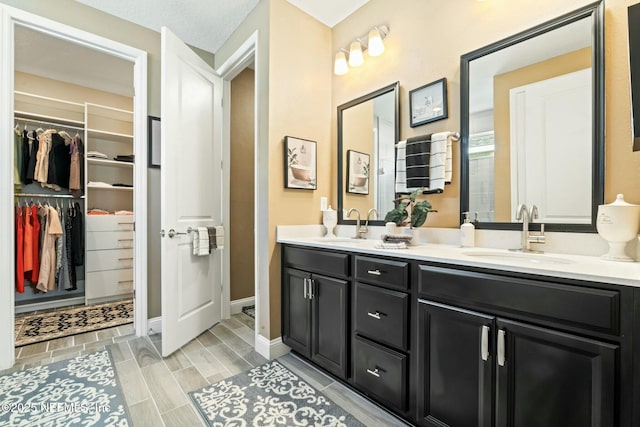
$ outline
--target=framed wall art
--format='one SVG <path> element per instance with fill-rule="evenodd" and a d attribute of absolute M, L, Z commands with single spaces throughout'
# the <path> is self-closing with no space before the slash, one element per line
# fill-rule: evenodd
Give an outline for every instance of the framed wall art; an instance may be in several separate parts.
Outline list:
<path fill-rule="evenodd" d="M 368 154 L 359 152 L 354 150 L 347 150 L 347 192 L 357 194 L 369 195 L 369 183 L 370 161 L 370 157 Z"/>
<path fill-rule="evenodd" d="M 410 110 L 410 126 L 415 127 L 439 120 L 444 119 L 448 117 L 447 104 L 447 84 L 446 77 L 420 87 L 409 92 Z"/>
<path fill-rule="evenodd" d="M 304 139 L 289 136 L 285 136 L 284 141 L 285 188 L 315 190 L 317 189 L 317 158 L 316 160 L 317 151 L 316 142 Z"/>
<path fill-rule="evenodd" d="M 160 168 L 161 160 L 161 135 L 160 131 L 161 125 L 160 118 L 156 117 L 150 116 L 148 118 L 148 140 L 149 144 L 148 151 L 148 166 L 152 168 Z"/>

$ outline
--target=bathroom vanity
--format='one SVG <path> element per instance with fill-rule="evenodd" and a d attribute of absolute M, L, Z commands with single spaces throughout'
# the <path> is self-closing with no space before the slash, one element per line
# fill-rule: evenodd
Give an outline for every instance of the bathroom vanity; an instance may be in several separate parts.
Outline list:
<path fill-rule="evenodd" d="M 372 240 L 337 239 L 331 242 L 316 238 L 278 238 L 282 246 L 282 342 L 329 373 L 406 420 L 421 426 L 631 426 L 639 424 L 640 350 L 640 266 L 636 263 L 612 263 L 593 257 L 562 255 L 530 255 L 483 249 L 468 250 L 448 245 L 426 244 L 403 250 L 376 249 Z"/>

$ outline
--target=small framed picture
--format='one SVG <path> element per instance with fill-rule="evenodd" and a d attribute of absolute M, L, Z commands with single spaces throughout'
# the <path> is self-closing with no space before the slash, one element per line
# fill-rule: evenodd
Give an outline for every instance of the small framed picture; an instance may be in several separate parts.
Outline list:
<path fill-rule="evenodd" d="M 348 179 L 347 184 L 347 193 L 362 194 L 366 195 L 369 194 L 369 183 L 370 161 L 370 156 L 367 154 L 352 150 L 347 150 L 347 175 Z"/>
<path fill-rule="evenodd" d="M 284 142 L 285 188 L 298 189 L 316 190 L 317 186 L 317 177 L 316 142 L 304 139 L 289 136 L 285 136 Z"/>
<path fill-rule="evenodd" d="M 441 79 L 425 85 L 409 92 L 410 110 L 410 126 L 414 127 L 435 121 L 448 118 L 447 103 L 447 82 L 445 77 Z"/>
<path fill-rule="evenodd" d="M 161 160 L 161 141 L 160 124 L 161 126 L 160 118 L 151 116 L 148 116 L 148 138 L 149 144 L 148 151 L 148 166 L 152 168 L 160 168 Z"/>

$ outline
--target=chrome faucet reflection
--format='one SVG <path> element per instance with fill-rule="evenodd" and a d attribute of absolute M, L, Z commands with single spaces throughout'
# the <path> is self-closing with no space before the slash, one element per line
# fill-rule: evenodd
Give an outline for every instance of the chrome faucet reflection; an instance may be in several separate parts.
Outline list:
<path fill-rule="evenodd" d="M 363 239 L 368 230 L 366 225 L 362 226 L 361 225 L 361 218 L 360 211 L 356 208 L 351 208 L 347 214 L 348 219 L 353 211 L 354 212 L 356 213 L 356 233 L 354 237 L 354 238 L 359 239 Z M 368 222 L 368 216 L 367 218 L 367 224 Z"/>
<path fill-rule="evenodd" d="M 517 251 L 542 253 L 544 251 L 531 249 L 531 243 L 544 244 L 546 240 L 544 234 L 544 224 L 541 223 L 540 232 L 536 234 L 532 234 L 529 230 L 529 223 L 539 218 L 538 208 L 534 204 L 529 212 L 525 204 L 520 204 L 517 209 L 516 214 L 516 221 L 522 221 L 523 227 L 521 238 L 521 248 Z"/>

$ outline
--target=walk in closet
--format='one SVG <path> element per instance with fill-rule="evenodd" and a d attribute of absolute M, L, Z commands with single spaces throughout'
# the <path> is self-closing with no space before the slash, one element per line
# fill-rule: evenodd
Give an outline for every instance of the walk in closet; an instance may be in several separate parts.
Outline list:
<path fill-rule="evenodd" d="M 15 297 L 16 313 L 82 304 L 90 304 L 132 298 L 134 286 L 134 193 L 134 154 L 133 69 L 132 62 L 24 27 L 15 25 L 15 70 L 14 83 L 15 155 L 16 292 Z M 58 216 L 56 221 L 48 222 L 38 238 L 35 232 L 35 223 L 43 221 L 40 213 Z M 56 276 L 43 283 L 34 270 L 44 264 Z M 43 174 L 29 175 L 29 163 L 25 158 L 34 159 L 36 172 L 48 160 L 50 169 Z M 60 221 L 60 233 L 47 232 L 49 224 L 56 226 Z M 51 256 L 50 261 L 42 263 L 42 256 Z"/>

